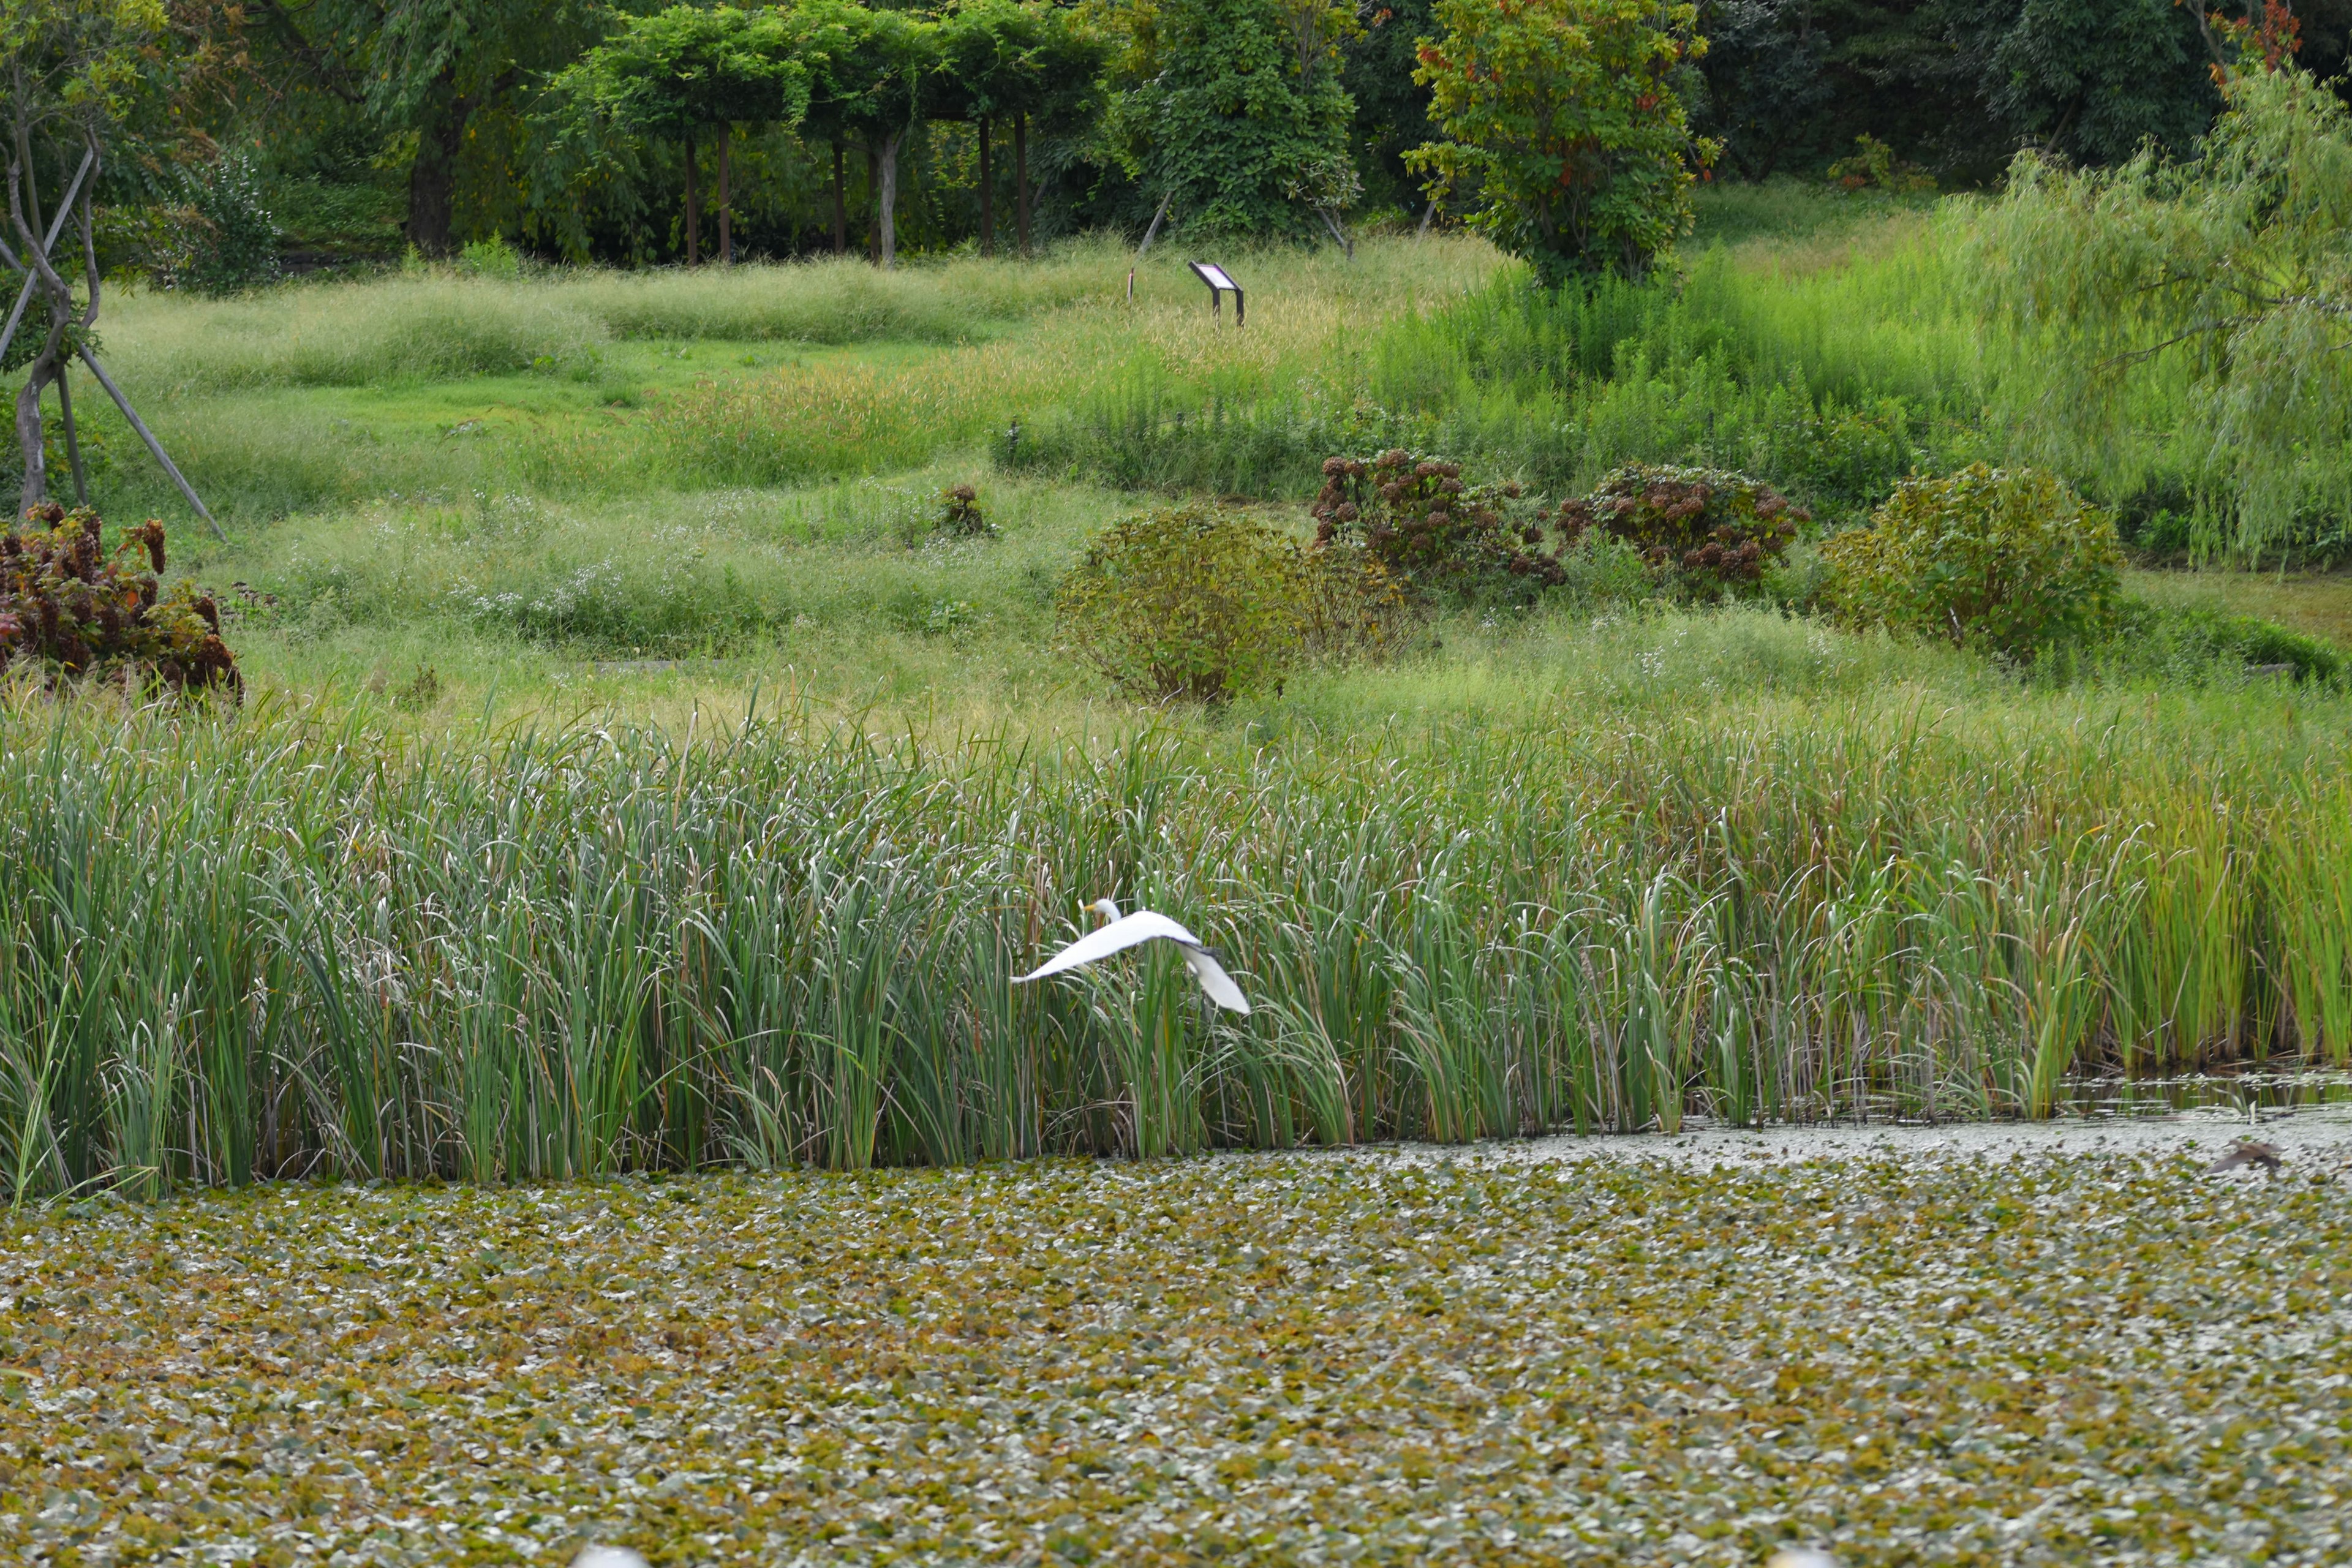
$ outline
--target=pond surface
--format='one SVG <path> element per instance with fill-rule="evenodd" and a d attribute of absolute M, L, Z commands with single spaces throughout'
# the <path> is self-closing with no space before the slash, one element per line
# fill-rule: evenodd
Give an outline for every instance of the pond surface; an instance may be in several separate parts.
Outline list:
<path fill-rule="evenodd" d="M 1653 1159 L 1702 1166 L 1897 1155 L 1906 1159 L 2127 1153 L 2184 1156 L 2201 1163 L 2216 1159 L 2242 1140 L 2260 1140 L 2279 1149 L 2288 1173 L 2352 1181 L 2352 1072 L 2201 1074 L 2163 1079 L 2081 1079 L 2065 1084 L 2056 1114 L 2045 1121 L 1906 1121 L 1895 1118 L 1734 1128 L 1702 1116 L 1687 1116 L 1675 1133 L 1557 1135 L 1461 1147 L 1412 1144 L 1396 1151 L 1409 1160 L 1495 1164 Z"/>
<path fill-rule="evenodd" d="M 2062 1089 L 2061 1114 L 2088 1117 L 2162 1117 L 2190 1110 L 2232 1110 L 2250 1120 L 2326 1107 L 2352 1107 L 2352 1073 L 2341 1069 L 2191 1075 L 2162 1079 L 2135 1079 L 2114 1077 L 2088 1077 L 2067 1080 Z"/>

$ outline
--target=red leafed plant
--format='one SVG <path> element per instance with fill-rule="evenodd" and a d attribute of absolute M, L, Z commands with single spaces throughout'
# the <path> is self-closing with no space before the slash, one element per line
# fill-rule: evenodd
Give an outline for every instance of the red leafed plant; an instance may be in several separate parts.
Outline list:
<path fill-rule="evenodd" d="M 1598 529 L 1640 550 L 1654 573 L 1672 577 L 1675 591 L 1692 597 L 1715 598 L 1727 590 L 1737 595 L 1758 585 L 1765 567 L 1781 557 L 1811 514 L 1768 486 L 1739 474 L 1716 470 L 1633 465 L 1612 471 L 1590 498 L 1563 503 L 1556 517 L 1563 547 L 1572 547 L 1588 530 Z"/>
<path fill-rule="evenodd" d="M 1330 458 L 1323 465 L 1325 483 L 1310 507 L 1320 546 L 1358 540 L 1390 574 L 1403 578 L 1418 592 L 1476 593 L 1483 586 L 1517 580 L 1531 587 L 1557 584 L 1563 576 L 1558 561 L 1540 549 L 1540 527 L 1524 527 L 1507 515 L 1508 505 L 1521 496 L 1518 485 L 1468 486 L 1458 463 L 1394 449 L 1369 458 Z"/>
<path fill-rule="evenodd" d="M 221 639 L 219 610 L 212 598 L 186 580 L 163 587 L 166 532 L 154 519 L 127 530 L 110 555 L 103 548 L 101 521 L 96 512 L 49 503 L 27 510 L 21 525 L 0 535 L 0 672 L 22 661 L 39 667 L 47 678 L 119 674 L 136 685 L 163 685 L 175 691 L 220 690 L 239 696 L 243 685 L 234 658 Z"/>

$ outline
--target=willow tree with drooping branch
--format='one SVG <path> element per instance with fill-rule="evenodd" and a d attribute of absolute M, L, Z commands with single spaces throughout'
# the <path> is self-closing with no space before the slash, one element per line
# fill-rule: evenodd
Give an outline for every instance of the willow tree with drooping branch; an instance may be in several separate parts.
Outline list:
<path fill-rule="evenodd" d="M 2249 561 L 2292 547 L 2313 514 L 2352 515 L 2352 114 L 2330 89 L 2279 55 L 2250 47 L 2220 72 L 2226 110 L 2194 158 L 2170 163 L 2149 150 L 2112 171 L 2072 171 L 2029 152 L 2019 156 L 2002 197 L 1966 219 L 1963 275 L 1974 279 L 1997 408 L 2024 456 L 2076 472 L 2117 495 L 2144 485 L 2165 447 L 2178 454 L 2195 500 L 2201 551 Z"/>

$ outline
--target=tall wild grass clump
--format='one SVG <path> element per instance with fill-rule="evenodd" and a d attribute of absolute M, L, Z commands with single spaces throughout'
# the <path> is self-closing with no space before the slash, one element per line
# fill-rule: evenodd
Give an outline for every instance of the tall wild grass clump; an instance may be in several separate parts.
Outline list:
<path fill-rule="evenodd" d="M 1682 274 L 1540 289 L 1517 268 L 1381 322 L 1356 321 L 1296 362 L 1199 363 L 1175 358 L 1131 358 L 1120 374 L 1097 378 L 1040 421 L 1018 463 L 1079 468 L 1118 483 L 1283 496 L 1312 489 L 1310 463 L 1321 452 L 1402 446 L 1471 455 L 1555 492 L 1579 493 L 1626 462 L 1689 463 L 1755 472 L 1838 517 L 1861 515 L 1914 467 L 1972 449 L 1982 403 L 1971 322 L 1954 306 L 1946 247 L 1915 223 L 1901 224 L 1837 266 L 1787 268 L 1709 248 Z"/>
<path fill-rule="evenodd" d="M 944 345 L 974 341 L 1088 295 L 1106 297 L 1117 266 L 1109 247 L 1079 241 L 1030 265 L 971 258 L 883 273 L 860 261 L 834 259 L 685 271 L 548 270 L 504 276 L 432 270 L 377 279 L 310 283 L 217 301 L 135 292 L 110 308 L 110 336 L 143 384 L 199 393 L 275 386 L 354 386 L 541 370 L 593 375 L 604 343 L 618 339 L 775 341 L 832 345 L 885 340 Z"/>
<path fill-rule="evenodd" d="M 2044 1115 L 2071 1072 L 2352 1057 L 2352 789 L 2332 730 L 2231 730 L 2134 708 L 2074 723 L 2021 710 L 1971 724 L 1864 698 L 1834 710 L 1770 703 L 1607 726 L 1570 719 L 1256 750 L 1162 734 L 1111 749 L 881 743 L 792 714 L 693 745 L 608 726 L 498 738 L 402 740 L 268 708 L 232 721 L 17 707 L 0 719 L 0 1173 L 18 1201 L 110 1183 L 139 1192 L 291 1173 L 517 1180 L 654 1166 L 943 1163 L 1060 1151 L 1120 1152 L 1675 1125 L 1697 1111 L 1732 1120 Z M 1245 1022 L 1209 1019 L 1166 966 L 1108 966 L 1090 980 L 1014 989 L 1006 980 L 1070 933 L 1082 900 L 1108 894 L 1179 913 L 1223 951 L 1258 1006 Z"/>

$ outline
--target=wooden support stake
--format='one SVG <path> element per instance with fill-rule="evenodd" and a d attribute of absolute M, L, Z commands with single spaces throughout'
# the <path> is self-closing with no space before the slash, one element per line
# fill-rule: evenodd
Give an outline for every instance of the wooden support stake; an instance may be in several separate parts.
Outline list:
<path fill-rule="evenodd" d="M 191 505 L 220 541 L 226 542 L 226 533 L 121 391 L 86 347 L 80 347 L 77 353 Z"/>
<path fill-rule="evenodd" d="M 1130 304 L 1133 298 L 1137 266 L 1150 249 L 1172 199 L 1173 192 L 1172 187 L 1165 195 L 1139 247 L 1135 259 L 1131 264 L 1128 280 L 1127 300 Z"/>
<path fill-rule="evenodd" d="M 94 161 L 95 153 L 87 153 L 58 211 L 44 240 L 41 253 L 35 260 L 45 258 L 54 248 L 77 195 Z M 29 302 L 37 277 L 35 270 L 15 257 L 12 250 L 9 264 L 26 270 L 26 275 L 16 304 L 4 329 L 0 329 L 0 357 L 5 355 Z"/>
<path fill-rule="evenodd" d="M 69 361 L 56 367 L 56 383 L 59 396 L 63 431 L 78 506 L 87 508 L 89 503 L 84 464 L 79 443 L 68 384 Z"/>

